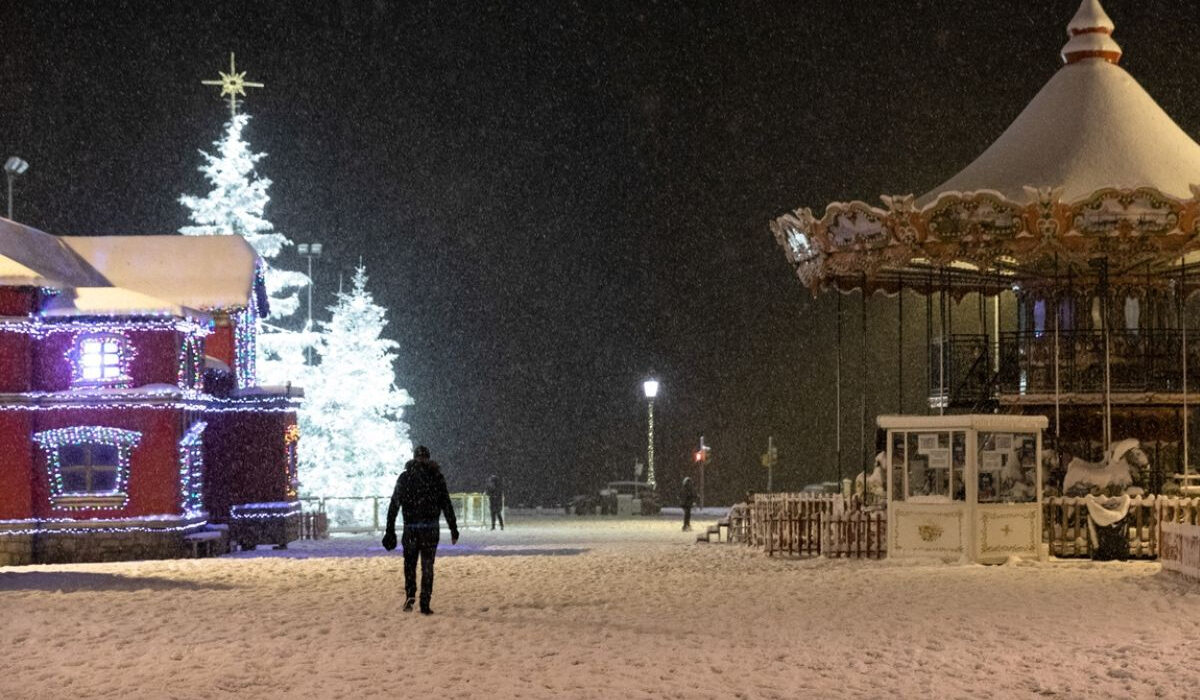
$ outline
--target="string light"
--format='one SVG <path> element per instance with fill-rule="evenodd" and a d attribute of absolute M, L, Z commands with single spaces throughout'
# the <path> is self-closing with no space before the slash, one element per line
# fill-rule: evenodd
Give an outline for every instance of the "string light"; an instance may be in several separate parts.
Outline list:
<path fill-rule="evenodd" d="M 301 513 L 302 505 L 299 501 L 284 501 L 280 502 L 268 502 L 250 503 L 231 506 L 231 519 L 260 519 L 284 517 Z"/>
<path fill-rule="evenodd" d="M 103 426 L 73 426 L 53 429 L 34 433 L 33 438 L 46 453 L 51 492 L 51 502 L 56 508 L 73 509 L 121 509 L 127 505 L 129 499 L 126 488 L 129 476 L 130 452 L 141 440 L 141 432 Z M 118 455 L 113 489 L 101 491 L 65 491 L 63 481 L 62 449 L 67 446 L 99 445 L 114 447 Z M 120 504 L 112 503 L 86 502 L 74 503 L 64 500 L 73 498 L 89 499 L 120 498 Z"/>
<path fill-rule="evenodd" d="M 186 513 L 193 513 L 201 511 L 203 507 L 203 483 L 204 475 L 202 435 L 208 424 L 204 421 L 197 421 L 188 430 L 179 442 L 180 465 L 181 509 Z"/>
<path fill-rule="evenodd" d="M 0 319 L 0 332 L 25 334 L 40 339 L 59 333 L 82 333 L 140 331 L 156 331 L 169 330 L 203 337 L 211 332 L 211 322 L 200 323 L 193 320 L 171 317 L 160 320 L 106 320 L 90 319 L 85 321 L 79 320 L 45 320 L 40 317 L 15 319 L 11 318 Z"/>
<path fill-rule="evenodd" d="M 258 294 L 251 294 L 247 306 L 238 312 L 231 314 L 231 320 L 234 325 L 234 346 L 235 377 L 238 388 L 246 388 L 257 383 L 257 326 L 259 315 Z M 255 267 L 255 289 L 259 289 L 265 284 L 262 262 L 260 258 Z"/>
<path fill-rule="evenodd" d="M 189 519 L 176 516 L 157 515 L 122 519 L 80 519 L 64 518 L 0 520 L 0 536 L 51 534 L 78 534 L 97 533 L 106 534 L 140 532 L 157 533 L 182 532 L 202 528 L 208 524 L 207 518 Z M 143 523 L 164 522 L 160 527 Z M 182 523 L 177 525 L 168 525 L 164 523 Z"/>
<path fill-rule="evenodd" d="M 298 486 L 297 449 L 300 436 L 300 430 L 298 424 L 291 424 L 286 427 L 284 437 L 285 463 L 285 481 L 289 498 L 296 498 L 298 494 Z"/>

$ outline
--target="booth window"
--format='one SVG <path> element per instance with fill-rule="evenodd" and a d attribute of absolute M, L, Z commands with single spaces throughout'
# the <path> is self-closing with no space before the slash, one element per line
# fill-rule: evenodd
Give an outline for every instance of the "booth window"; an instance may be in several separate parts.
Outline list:
<path fill-rule="evenodd" d="M 892 447 L 893 459 L 893 495 L 903 494 L 907 500 L 965 500 L 964 472 L 966 461 L 966 448 L 965 431 L 917 431 L 894 434 Z M 906 475 L 907 493 L 902 491 L 896 481 L 901 474 Z"/>
<path fill-rule="evenodd" d="M 1032 433 L 980 432 L 978 436 L 978 472 L 979 476 L 978 503 L 1030 503 L 1036 501 L 1037 495 L 1036 473 L 1037 435 Z"/>

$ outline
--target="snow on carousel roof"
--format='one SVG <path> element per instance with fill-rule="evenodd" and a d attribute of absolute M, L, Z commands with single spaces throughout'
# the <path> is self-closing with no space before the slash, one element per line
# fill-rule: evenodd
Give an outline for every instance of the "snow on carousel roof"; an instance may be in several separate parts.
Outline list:
<path fill-rule="evenodd" d="M 256 294 L 256 255 L 252 247 L 240 236 L 201 236 L 151 235 L 147 236 L 72 236 L 62 238 L 70 248 L 104 275 L 111 284 L 164 300 L 179 306 L 205 310 L 244 308 L 252 294 Z"/>
<path fill-rule="evenodd" d="M 1113 24 L 1097 0 L 1084 0 L 1068 26 L 1069 40 L 1061 53 L 1065 63 L 999 138 L 963 170 L 925 195 L 882 196 L 883 207 L 859 201 L 829 203 L 820 218 L 804 207 L 777 217 L 770 226 L 803 283 L 810 287 L 893 291 L 902 287 L 931 291 L 947 287 L 993 292 L 1014 285 L 1055 287 L 1064 276 L 1082 287 L 1099 283 L 1143 287 L 1148 279 L 1162 285 L 1166 275 L 1185 275 L 1188 290 L 1200 290 L 1200 148 L 1126 72 L 1118 66 L 1122 50 L 1112 38 Z"/>
<path fill-rule="evenodd" d="M 1179 199 L 1191 197 L 1190 185 L 1200 183 L 1200 145 L 1190 138 L 1125 70 L 1101 57 L 1082 58 L 1061 68 L 998 139 L 966 168 L 917 200 L 920 206 L 933 201 L 942 193 L 993 190 L 1016 202 L 1030 201 L 1025 187 L 1061 187 L 1064 200 L 1079 200 L 1105 187 L 1128 188 L 1149 187 Z"/>

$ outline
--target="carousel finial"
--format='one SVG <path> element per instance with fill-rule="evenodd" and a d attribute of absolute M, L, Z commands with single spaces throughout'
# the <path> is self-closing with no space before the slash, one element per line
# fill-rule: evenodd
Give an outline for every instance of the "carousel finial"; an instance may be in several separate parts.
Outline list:
<path fill-rule="evenodd" d="M 1099 0 L 1082 0 L 1080 7 L 1069 23 L 1067 29 L 1070 39 L 1063 48 L 1061 54 L 1065 63 L 1071 64 L 1087 58 L 1100 58 L 1114 64 L 1118 63 L 1122 54 L 1121 48 L 1111 37 L 1115 25 L 1100 4 Z"/>

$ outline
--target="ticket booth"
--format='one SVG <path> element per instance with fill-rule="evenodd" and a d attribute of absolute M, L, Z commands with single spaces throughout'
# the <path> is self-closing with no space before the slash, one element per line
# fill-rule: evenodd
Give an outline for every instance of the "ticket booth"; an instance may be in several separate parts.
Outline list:
<path fill-rule="evenodd" d="M 1049 421 L 1043 416 L 986 415 L 880 416 L 877 423 L 887 434 L 888 557 L 935 557 L 997 564 L 1014 555 L 1026 558 L 1041 557 L 1042 508 L 1042 433 Z"/>

